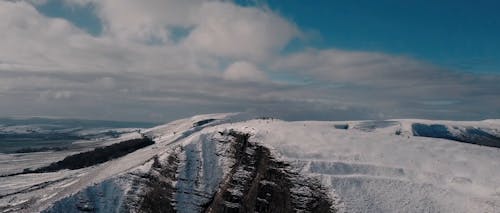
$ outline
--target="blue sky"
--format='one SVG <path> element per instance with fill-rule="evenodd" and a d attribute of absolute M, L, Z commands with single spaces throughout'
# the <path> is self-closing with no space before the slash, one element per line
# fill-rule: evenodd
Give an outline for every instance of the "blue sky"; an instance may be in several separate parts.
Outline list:
<path fill-rule="evenodd" d="M 496 10 L 500 5 L 497 1 L 400 1 L 392 0 L 370 1 L 322 1 L 274 0 L 260 1 L 238 0 L 234 1 L 172 0 L 27 0 L 0 2 L 0 42 L 0 116 L 48 116 L 151 121 L 159 122 L 202 113 L 243 111 L 294 120 L 299 119 L 341 120 L 346 119 L 426 118 L 435 119 L 480 119 L 500 117 L 500 15 Z"/>
<path fill-rule="evenodd" d="M 413 57 L 462 71 L 477 72 L 489 72 L 500 73 L 500 11 L 500 1 L 490 0 L 469 1 L 459 0 L 438 0 L 405 1 L 397 0 L 363 1 L 357 0 L 315 1 L 305 5 L 302 0 L 289 0 L 285 2 L 278 0 L 266 1 L 270 7 L 292 20 L 304 29 L 318 32 L 322 38 L 311 41 L 313 45 L 319 48 L 336 47 L 341 49 L 379 51 L 395 54 L 401 54 Z"/>
<path fill-rule="evenodd" d="M 63 1 L 55 0 L 51 0 L 44 4 L 36 5 L 36 9 L 41 13 L 49 17 L 58 17 L 63 18 L 70 21 L 78 27 L 94 35 L 99 35 L 102 31 L 102 25 L 101 21 L 94 10 L 95 9 L 91 4 L 80 7 L 72 7 L 64 4 Z"/>

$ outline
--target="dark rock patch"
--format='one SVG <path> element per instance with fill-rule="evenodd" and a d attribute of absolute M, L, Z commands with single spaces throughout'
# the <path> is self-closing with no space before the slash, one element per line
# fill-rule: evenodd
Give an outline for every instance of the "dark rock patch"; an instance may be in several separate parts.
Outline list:
<path fill-rule="evenodd" d="M 336 129 L 340 129 L 345 130 L 349 129 L 349 125 L 347 124 L 335 124 L 334 127 Z"/>

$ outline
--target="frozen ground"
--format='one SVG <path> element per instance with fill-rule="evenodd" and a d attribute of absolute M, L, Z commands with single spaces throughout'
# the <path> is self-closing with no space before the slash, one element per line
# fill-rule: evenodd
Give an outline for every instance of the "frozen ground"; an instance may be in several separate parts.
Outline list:
<path fill-rule="evenodd" d="M 52 173 L 22 175 L 11 177 L 0 177 L 0 210 L 7 211 L 38 211 L 48 208 L 57 201 L 65 198 L 70 203 L 69 196 L 85 189 L 95 194 L 96 190 L 88 187 L 98 187 L 116 196 L 102 195 L 103 199 L 119 199 L 123 194 L 135 190 L 126 175 L 149 171 L 154 156 L 163 156 L 182 146 L 181 161 L 177 171 L 182 181 L 175 182 L 178 193 L 174 196 L 181 210 L 198 209 L 193 201 L 206 201 L 217 188 L 232 163 L 221 157 L 226 147 L 212 145 L 211 141 L 216 140 L 219 132 L 232 129 L 253 135 L 249 140 L 270 148 L 275 156 L 290 163 L 304 175 L 318 178 L 336 200 L 336 208 L 346 212 L 500 212 L 500 148 L 473 144 L 475 140 L 482 140 L 485 131 L 492 143 L 499 137 L 500 120 L 489 120 L 473 122 L 413 120 L 322 122 L 311 121 L 291 122 L 269 119 L 258 119 L 248 120 L 245 116 L 234 114 L 212 114 L 183 119 L 144 131 L 144 134 L 154 139 L 157 143 L 123 157 L 92 167 L 76 170 L 68 170 Z M 424 137 L 415 136 L 415 125 L 439 125 Z M 27 162 L 8 165 L 9 170 L 21 169 L 33 162 Z M 12 162 L 15 158 L 1 155 L 0 162 Z M 121 203 L 105 202 L 108 209 Z M 6 164 L 0 164 L 1 171 L 6 169 Z M 65 206 L 65 202 L 58 202 L 58 207 Z M 114 180 L 116 185 L 111 184 L 106 180 Z M 29 157 L 36 162 L 37 155 Z"/>

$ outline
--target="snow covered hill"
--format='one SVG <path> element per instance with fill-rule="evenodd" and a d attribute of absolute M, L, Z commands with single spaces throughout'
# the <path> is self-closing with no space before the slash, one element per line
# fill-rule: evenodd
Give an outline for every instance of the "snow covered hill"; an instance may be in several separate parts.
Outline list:
<path fill-rule="evenodd" d="M 500 120 L 490 120 L 471 122 L 453 121 L 407 120 L 324 122 L 315 121 L 289 122 L 269 118 L 252 119 L 240 114 L 210 114 L 179 120 L 143 131 L 139 134 L 125 136 L 131 138 L 145 136 L 154 140 L 155 144 L 101 164 L 80 169 L 41 173 L 29 173 L 0 177 L 0 212 L 83 212 L 237 212 L 241 211 L 276 212 L 500 212 L 500 143 Z M 15 155 L 1 154 L 0 159 L 8 159 L 20 171 L 27 165 L 22 163 L 17 164 Z"/>

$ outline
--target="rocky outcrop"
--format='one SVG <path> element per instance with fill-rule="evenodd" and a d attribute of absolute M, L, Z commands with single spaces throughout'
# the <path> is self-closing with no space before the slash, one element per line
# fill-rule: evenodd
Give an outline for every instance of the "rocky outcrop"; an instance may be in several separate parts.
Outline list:
<path fill-rule="evenodd" d="M 228 134 L 235 138 L 234 149 L 234 156 L 237 160 L 226 182 L 222 184 L 218 193 L 214 195 L 213 199 L 206 207 L 205 212 L 222 212 L 226 213 L 235 212 L 335 212 L 331 208 L 332 204 L 321 185 L 314 180 L 302 177 L 297 173 L 292 171 L 288 164 L 277 160 L 273 158 L 269 149 L 263 146 L 248 141 L 250 135 L 231 131 Z"/>
<path fill-rule="evenodd" d="M 141 196 L 141 200 L 139 202 L 138 209 L 142 212 L 167 212 L 176 212 L 174 204 L 175 202 L 173 195 L 176 191 L 175 187 L 173 183 L 177 180 L 176 173 L 179 162 L 179 160 L 176 152 L 169 155 L 164 165 L 159 159 L 158 156 L 155 156 L 153 162 L 151 170 L 153 174 L 145 176 L 143 180 L 145 185 L 145 193 Z"/>

